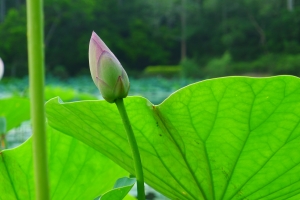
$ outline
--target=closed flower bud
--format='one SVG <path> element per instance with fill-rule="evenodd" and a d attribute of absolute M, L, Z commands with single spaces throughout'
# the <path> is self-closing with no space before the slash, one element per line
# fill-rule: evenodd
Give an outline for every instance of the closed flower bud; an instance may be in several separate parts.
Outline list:
<path fill-rule="evenodd" d="M 128 94 L 129 88 L 130 86 L 128 77 L 124 69 L 118 60 L 105 44 L 95 32 L 93 32 L 91 38 L 89 46 L 89 62 L 91 74 L 93 80 L 95 84 L 100 91 L 104 99 L 112 104 L 116 99 L 125 98 Z"/>
<path fill-rule="evenodd" d="M 4 72 L 4 64 L 1 58 L 0 59 L 0 81 L 2 79 Z"/>

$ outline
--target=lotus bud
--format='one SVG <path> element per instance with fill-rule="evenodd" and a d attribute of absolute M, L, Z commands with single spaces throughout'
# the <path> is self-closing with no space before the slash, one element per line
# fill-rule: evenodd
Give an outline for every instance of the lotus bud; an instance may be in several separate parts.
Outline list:
<path fill-rule="evenodd" d="M 1 58 L 0 59 L 0 81 L 2 79 L 4 72 L 4 64 Z"/>
<path fill-rule="evenodd" d="M 90 40 L 89 47 L 89 63 L 91 75 L 94 82 L 97 87 L 100 91 L 102 95 L 105 100 L 111 103 L 115 102 L 116 99 L 125 98 L 128 94 L 129 89 L 130 85 L 128 77 L 126 72 L 118 60 L 105 44 L 95 32 L 93 32 Z"/>

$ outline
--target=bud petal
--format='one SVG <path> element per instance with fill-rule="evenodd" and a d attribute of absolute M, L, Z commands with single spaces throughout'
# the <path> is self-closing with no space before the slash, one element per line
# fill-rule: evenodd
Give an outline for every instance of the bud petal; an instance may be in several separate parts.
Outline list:
<path fill-rule="evenodd" d="M 119 97 L 120 98 L 125 98 L 128 94 L 129 88 L 129 84 L 127 87 L 125 83 L 127 82 L 124 80 L 123 80 L 122 76 L 119 76 L 117 83 L 114 89 L 114 95 Z"/>
<path fill-rule="evenodd" d="M 129 88 L 129 80 L 127 75 L 124 69 L 118 60 L 105 44 L 98 36 L 94 31 L 91 37 L 89 48 L 89 59 L 90 69 L 93 81 L 100 91 L 104 99 L 111 103 L 112 103 L 117 99 L 121 98 L 125 98 L 128 94 Z"/>

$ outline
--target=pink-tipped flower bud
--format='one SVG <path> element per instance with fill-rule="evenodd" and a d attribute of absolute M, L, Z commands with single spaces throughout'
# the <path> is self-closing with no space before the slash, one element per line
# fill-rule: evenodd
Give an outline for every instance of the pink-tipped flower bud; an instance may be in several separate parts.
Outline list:
<path fill-rule="evenodd" d="M 130 85 L 128 77 L 126 72 L 118 60 L 105 44 L 95 32 L 93 32 L 90 40 L 89 49 L 89 62 L 91 74 L 93 80 L 95 84 L 100 91 L 102 95 L 105 100 L 111 103 L 115 102 L 116 99 L 125 98 L 128 94 L 129 89 Z"/>
<path fill-rule="evenodd" d="M 4 72 L 4 64 L 1 58 L 0 59 L 0 81 L 2 79 Z"/>

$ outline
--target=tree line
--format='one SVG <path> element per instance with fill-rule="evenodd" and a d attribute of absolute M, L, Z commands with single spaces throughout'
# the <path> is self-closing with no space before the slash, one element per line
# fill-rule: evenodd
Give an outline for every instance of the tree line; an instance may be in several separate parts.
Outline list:
<path fill-rule="evenodd" d="M 48 73 L 70 76 L 89 73 L 88 60 L 88 46 L 90 37 L 93 30 L 101 37 L 118 58 L 125 68 L 133 74 L 138 74 L 148 66 L 181 65 L 185 67 L 187 75 L 203 77 L 207 74 L 211 76 L 217 76 L 237 74 L 254 71 L 260 73 L 278 74 L 283 73 L 299 75 L 300 51 L 300 2 L 292 0 L 271 0 L 267 1 L 255 0 L 155 0 L 148 1 L 136 0 L 127 1 L 123 0 L 83 0 L 79 1 L 61 0 L 44 0 L 45 47 L 46 69 Z M 6 76 L 19 77 L 27 74 L 26 8 L 24 0 L 0 0 L 0 57 L 4 60 L 6 68 Z"/>

